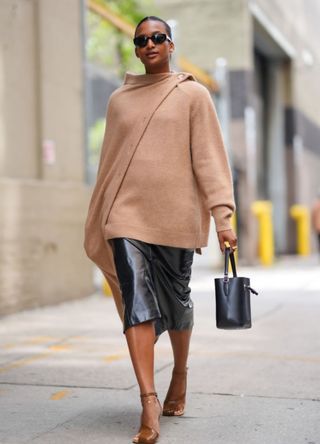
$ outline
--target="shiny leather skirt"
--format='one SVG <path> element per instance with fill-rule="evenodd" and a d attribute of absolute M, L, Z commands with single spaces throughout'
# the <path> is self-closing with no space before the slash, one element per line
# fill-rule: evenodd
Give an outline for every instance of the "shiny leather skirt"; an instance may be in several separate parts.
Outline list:
<path fill-rule="evenodd" d="M 188 249 L 151 244 L 138 240 L 126 238 L 108 239 L 112 247 L 117 274 L 122 294 L 122 301 L 124 305 L 124 322 L 123 331 L 133 326 L 150 320 L 154 321 L 155 332 L 157 336 L 166 330 L 178 330 L 191 329 L 193 325 L 193 301 L 191 300 L 189 283 L 191 276 L 191 269 L 193 261 L 194 249 Z"/>

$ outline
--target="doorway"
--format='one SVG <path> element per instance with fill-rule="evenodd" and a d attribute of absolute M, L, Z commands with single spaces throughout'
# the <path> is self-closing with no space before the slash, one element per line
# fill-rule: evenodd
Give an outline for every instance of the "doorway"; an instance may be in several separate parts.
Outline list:
<path fill-rule="evenodd" d="M 258 22 L 255 22 L 254 29 L 254 94 L 253 101 L 256 114 L 257 136 L 256 144 L 257 150 L 256 154 L 257 170 L 256 178 L 257 194 L 258 199 L 271 201 L 273 205 L 273 219 L 275 243 L 275 250 L 276 254 L 287 253 L 288 249 L 287 233 L 288 219 L 288 175 L 286 153 L 285 130 L 285 113 L 288 97 L 287 75 L 289 62 L 288 57 L 281 48 Z"/>

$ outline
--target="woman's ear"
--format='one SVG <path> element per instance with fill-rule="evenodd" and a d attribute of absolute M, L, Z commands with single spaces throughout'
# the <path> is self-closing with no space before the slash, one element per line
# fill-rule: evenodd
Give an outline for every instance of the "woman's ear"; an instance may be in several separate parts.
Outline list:
<path fill-rule="evenodd" d="M 135 47 L 135 54 L 137 58 L 140 58 L 138 54 L 137 47 Z"/>

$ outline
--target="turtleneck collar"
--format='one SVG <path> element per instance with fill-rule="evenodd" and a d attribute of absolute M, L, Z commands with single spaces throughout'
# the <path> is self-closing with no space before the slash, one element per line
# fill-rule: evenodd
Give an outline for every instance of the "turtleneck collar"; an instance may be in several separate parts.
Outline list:
<path fill-rule="evenodd" d="M 124 84 L 137 85 L 143 85 L 152 84 L 168 78 L 171 78 L 180 74 L 174 71 L 169 72 L 153 74 L 137 74 L 129 72 L 125 73 Z"/>

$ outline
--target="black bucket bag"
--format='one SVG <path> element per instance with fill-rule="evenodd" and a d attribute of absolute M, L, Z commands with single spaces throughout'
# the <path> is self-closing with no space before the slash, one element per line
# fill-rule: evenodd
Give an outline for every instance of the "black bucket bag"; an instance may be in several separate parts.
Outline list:
<path fill-rule="evenodd" d="M 234 253 L 230 247 L 225 247 L 224 277 L 215 279 L 216 318 L 216 326 L 220 329 L 244 329 L 251 328 L 252 325 L 251 318 L 250 292 L 257 295 L 259 294 L 250 286 L 250 279 L 246 277 L 237 277 L 237 274 Z M 233 276 L 230 278 L 228 273 L 229 263 L 230 259 Z"/>

